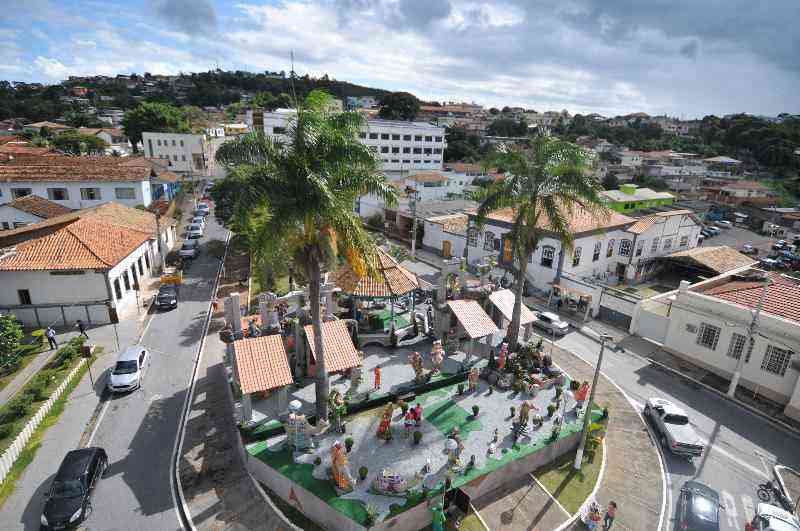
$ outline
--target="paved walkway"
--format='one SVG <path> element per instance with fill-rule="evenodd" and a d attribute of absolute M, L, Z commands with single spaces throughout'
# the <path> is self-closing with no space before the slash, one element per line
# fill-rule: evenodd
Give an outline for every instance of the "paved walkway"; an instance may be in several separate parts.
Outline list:
<path fill-rule="evenodd" d="M 556 529 L 571 516 L 531 477 L 521 478 L 506 487 L 481 498 L 474 506 L 491 531 L 516 531 L 520 530 L 543 531 Z"/>
<path fill-rule="evenodd" d="M 55 354 L 56 350 L 46 350 L 35 355 L 33 360 L 23 369 L 15 375 L 15 376 L 0 392 L 0 406 L 6 403 L 49 361 L 51 357 Z"/>

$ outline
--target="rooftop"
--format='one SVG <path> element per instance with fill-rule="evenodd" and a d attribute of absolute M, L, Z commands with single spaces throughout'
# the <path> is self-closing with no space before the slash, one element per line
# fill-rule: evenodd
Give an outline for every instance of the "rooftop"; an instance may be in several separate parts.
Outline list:
<path fill-rule="evenodd" d="M 490 293 L 489 298 L 493 305 L 498 308 L 506 320 L 511 321 L 513 314 L 513 309 L 515 301 L 515 295 L 510 289 L 504 289 Z M 535 321 L 535 317 L 532 311 L 523 303 L 521 306 L 521 317 L 520 324 L 523 325 Z"/>
<path fill-rule="evenodd" d="M 569 227 L 571 231 L 576 234 L 604 229 L 619 227 L 635 223 L 635 219 L 612 211 L 608 211 L 604 213 L 595 214 L 580 206 L 576 206 L 569 214 Z M 516 210 L 512 207 L 497 210 L 487 215 L 487 219 L 512 224 L 515 218 Z M 551 230 L 550 222 L 546 214 L 542 213 L 539 220 L 539 225 L 541 229 L 547 231 Z"/>
<path fill-rule="evenodd" d="M 667 192 L 658 192 L 648 188 L 639 188 L 634 185 L 622 185 L 620 190 L 607 190 L 600 193 L 613 202 L 622 202 L 639 201 L 665 199 L 674 199 L 674 195 Z M 631 191 L 626 193 L 625 189 Z"/>
<path fill-rule="evenodd" d="M 29 128 L 29 127 L 38 128 L 46 127 L 50 129 L 73 129 L 70 126 L 63 124 L 56 123 L 48 121 L 43 121 L 39 122 L 31 123 L 25 125 L 24 127 Z"/>
<path fill-rule="evenodd" d="M 343 265 L 332 275 L 334 283 L 341 288 L 344 293 L 358 297 L 371 298 L 388 298 L 403 295 L 419 288 L 419 284 L 414 274 L 402 267 L 383 249 L 377 248 L 378 270 L 375 277 L 359 274 L 348 264 Z"/>
<path fill-rule="evenodd" d="M 678 215 L 680 216 L 689 215 L 696 223 L 700 224 L 700 222 L 692 211 L 688 210 L 671 210 L 664 212 L 660 212 L 642 217 L 635 223 L 627 229 L 627 231 L 636 234 L 642 234 L 663 219 Z"/>
<path fill-rule="evenodd" d="M 448 306 L 455 315 L 459 322 L 464 328 L 468 336 L 472 339 L 477 339 L 491 335 L 499 331 L 499 329 L 476 300 L 453 300 L 447 302 Z"/>
<path fill-rule="evenodd" d="M 762 311 L 792 321 L 800 322 L 800 281 L 771 271 L 767 276 L 772 282 L 767 288 Z M 752 309 L 756 308 L 764 289 L 764 282 L 747 278 L 742 275 L 732 275 L 726 279 L 725 283 L 713 285 L 709 287 L 699 286 L 696 291 L 704 295 L 714 297 L 725 301 Z"/>
<path fill-rule="evenodd" d="M 345 322 L 341 320 L 324 322 L 322 326 L 326 366 L 328 373 L 338 372 L 360 366 L 362 362 L 361 357 L 353 344 L 349 331 Z M 304 328 L 313 359 L 316 359 L 316 350 L 312 325 L 306 325 Z"/>
<path fill-rule="evenodd" d="M 41 218 L 46 219 L 71 212 L 71 209 L 54 202 L 48 200 L 36 195 L 31 194 L 13 200 L 5 205 Z"/>
<path fill-rule="evenodd" d="M 438 216 L 427 218 L 425 221 L 441 225 L 443 230 L 446 232 L 458 235 L 465 235 L 468 224 L 468 216 L 465 214 L 449 214 L 451 215 Z"/>
<path fill-rule="evenodd" d="M 737 189 L 750 190 L 771 191 L 770 188 L 756 181 L 733 181 L 722 185 L 721 189 Z"/>
<path fill-rule="evenodd" d="M 717 274 L 725 273 L 742 267 L 756 264 L 758 262 L 748 256 L 743 254 L 728 246 L 723 246 L 707 247 L 703 246 L 677 252 L 675 252 L 663 258 L 667 259 L 676 260 L 686 264 L 705 268 Z"/>
<path fill-rule="evenodd" d="M 722 156 L 713 157 L 704 159 L 704 162 L 710 163 L 733 164 L 741 164 L 741 161 L 728 157 Z"/>
<path fill-rule="evenodd" d="M 107 182 L 137 182 L 149 180 L 151 176 L 172 181 L 173 175 L 168 172 L 164 172 L 143 157 L 110 157 L 31 156 L 31 157 L 18 158 L 0 165 L 0 182 L 92 181 Z M 2 148 L 8 146 L 0 146 L 0 153 Z M 44 148 L 29 148 L 33 149 L 46 149 Z"/>
<path fill-rule="evenodd" d="M 293 380 L 282 336 L 277 333 L 276 335 L 264 336 L 239 340 L 233 343 L 235 359 L 235 365 L 242 391 L 246 394 L 278 388 L 291 384 Z"/>
<path fill-rule="evenodd" d="M 408 176 L 407 179 L 419 183 L 447 182 L 448 177 L 438 172 L 423 172 L 419 173 L 416 173 Z"/>

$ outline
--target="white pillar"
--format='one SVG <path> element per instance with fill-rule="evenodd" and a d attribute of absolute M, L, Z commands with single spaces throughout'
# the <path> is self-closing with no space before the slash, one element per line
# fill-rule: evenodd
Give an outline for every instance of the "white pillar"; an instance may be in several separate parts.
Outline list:
<path fill-rule="evenodd" d="M 275 304 L 277 297 L 273 292 L 266 292 L 259 295 L 259 309 L 262 325 L 262 333 L 269 334 L 280 333 L 280 323 L 275 308 Z"/>
<path fill-rule="evenodd" d="M 320 293 L 324 300 L 325 309 L 324 310 L 323 321 L 327 322 L 333 320 L 335 303 L 333 295 L 335 286 L 333 283 L 326 283 L 321 286 Z"/>
<path fill-rule="evenodd" d="M 240 296 L 238 292 L 230 293 L 230 296 L 225 299 L 224 304 L 224 311 L 226 320 L 231 326 L 234 334 L 238 334 L 242 332 L 241 320 L 242 316 L 241 313 Z"/>
<path fill-rule="evenodd" d="M 241 400 L 242 421 L 246 423 L 252 421 L 252 403 L 250 394 L 244 394 L 243 392 Z"/>

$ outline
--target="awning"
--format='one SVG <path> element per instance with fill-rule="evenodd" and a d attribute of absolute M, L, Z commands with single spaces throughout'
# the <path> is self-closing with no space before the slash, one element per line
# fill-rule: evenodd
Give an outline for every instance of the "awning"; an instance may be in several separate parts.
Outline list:
<path fill-rule="evenodd" d="M 459 322 L 464 328 L 470 339 L 477 339 L 491 335 L 500 330 L 481 307 L 477 301 L 471 300 L 454 300 L 447 303 Z"/>
<path fill-rule="evenodd" d="M 513 309 L 515 301 L 515 295 L 510 289 L 505 289 L 493 292 L 489 296 L 490 301 L 502 314 L 506 320 L 511 321 L 513 314 Z M 524 303 L 521 306 L 521 315 L 520 324 L 524 325 L 535 321 L 535 316 Z"/>
<path fill-rule="evenodd" d="M 345 322 L 340 320 L 326 322 L 322 324 L 324 347 L 326 358 L 326 368 L 329 373 L 337 372 L 360 366 L 362 362 L 361 358 L 353 343 Z M 307 324 L 304 328 L 311 353 L 312 359 L 316 360 L 313 326 Z"/>
<path fill-rule="evenodd" d="M 293 380 L 281 334 L 274 335 L 238 340 L 233 343 L 236 370 L 242 392 L 246 394 L 278 388 L 291 384 Z"/>

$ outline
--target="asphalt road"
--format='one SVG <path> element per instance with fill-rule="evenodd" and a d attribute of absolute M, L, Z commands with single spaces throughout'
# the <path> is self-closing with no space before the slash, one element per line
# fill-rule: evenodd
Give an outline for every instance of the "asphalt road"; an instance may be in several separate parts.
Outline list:
<path fill-rule="evenodd" d="M 742 530 L 746 520 L 750 520 L 759 501 L 756 495 L 757 484 L 771 478 L 772 464 L 779 463 L 800 469 L 800 438 L 795 438 L 776 428 L 767 421 L 740 408 L 715 394 L 660 369 L 630 351 L 614 351 L 606 348 L 602 371 L 620 386 L 640 410 L 648 397 L 657 396 L 671 400 L 686 410 L 695 429 L 707 443 L 707 450 L 702 457 L 691 462 L 664 451 L 669 478 L 671 496 L 665 528 L 672 531 L 674 524 L 675 503 L 681 486 L 690 478 L 706 484 L 718 491 L 725 509 L 720 514 L 721 530 Z M 599 344 L 591 338 L 574 331 L 555 342 L 560 346 L 576 353 L 591 363 L 596 364 L 600 348 Z M 647 354 L 643 350 L 651 345 L 632 337 L 625 345 L 635 346 L 637 353 Z"/>
<path fill-rule="evenodd" d="M 184 402 L 201 337 L 219 261 L 207 253 L 207 243 L 214 239 L 225 240 L 226 231 L 214 222 L 213 215 L 208 218 L 205 236 L 201 239 L 201 252 L 185 273 L 179 294 L 179 306 L 175 310 L 159 312 L 154 315 L 140 342 L 152 352 L 152 360 L 142 388 L 129 394 L 113 396 L 105 405 L 90 444 L 103 447 L 109 456 L 109 468 L 96 490 L 93 504 L 94 512 L 83 527 L 88 530 L 174 530 L 180 527 L 171 485 L 170 463 Z"/>

